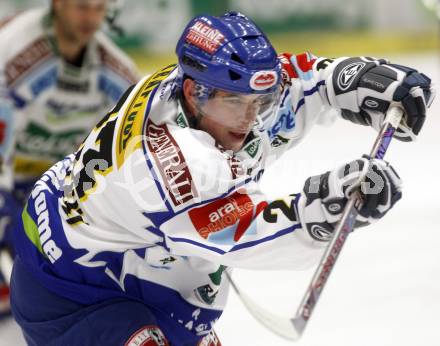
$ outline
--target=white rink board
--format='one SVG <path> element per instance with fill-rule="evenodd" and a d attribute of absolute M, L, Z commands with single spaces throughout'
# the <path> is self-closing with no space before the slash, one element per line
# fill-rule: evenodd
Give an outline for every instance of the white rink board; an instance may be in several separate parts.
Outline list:
<path fill-rule="evenodd" d="M 434 346 L 439 344 L 438 327 L 438 312 L 440 308 L 440 191 L 439 177 L 440 167 L 440 95 L 434 103 L 419 140 L 415 143 L 392 142 L 386 157 L 398 171 L 404 182 L 403 198 L 384 220 L 367 228 L 359 230 L 350 236 L 301 340 L 295 344 L 301 346 L 411 346 L 415 345 Z M 347 162 L 369 152 L 375 138 L 374 130 L 340 120 L 332 127 L 315 127 L 307 139 L 273 166 L 267 170 L 262 182 L 265 190 L 271 198 L 299 191 L 308 176 L 325 172 L 340 163 Z M 236 270 L 233 277 L 242 288 L 264 306 L 285 315 L 293 315 L 313 273 L 312 269 L 304 272 L 263 272 Z M 216 330 L 224 346 L 250 345 L 257 346 L 285 346 L 294 344 L 276 336 L 257 323 L 247 312 L 235 294 L 231 293 L 229 302 L 224 314 L 217 324 Z M 417 56 L 404 56 L 392 58 L 393 62 L 409 65 L 419 69 L 433 78 L 434 82 L 439 82 L 438 55 L 432 54 Z M 25 344 L 18 329 L 12 321 L 0 324 L 0 346 L 20 346 Z"/>

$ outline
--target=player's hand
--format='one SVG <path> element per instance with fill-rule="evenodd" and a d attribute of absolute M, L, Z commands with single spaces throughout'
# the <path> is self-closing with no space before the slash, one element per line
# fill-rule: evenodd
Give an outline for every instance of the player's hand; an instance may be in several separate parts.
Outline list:
<path fill-rule="evenodd" d="M 356 227 L 367 225 L 383 217 L 401 197 L 401 180 L 391 165 L 385 161 L 376 159 L 370 161 L 366 158 L 361 158 L 339 167 L 334 170 L 321 175 L 308 178 L 305 183 L 298 206 L 301 222 L 314 240 L 329 241 L 334 228 L 342 216 L 343 209 L 350 195 L 355 189 L 360 188 L 361 194 L 364 201 L 356 222 Z"/>
<path fill-rule="evenodd" d="M 435 95 L 430 78 L 414 69 L 409 67 L 393 64 L 389 64 L 384 60 L 378 60 L 362 58 L 349 58 L 338 64 L 332 76 L 332 85 L 329 89 L 329 97 L 335 101 L 343 117 L 354 122 L 372 126 L 379 131 L 384 120 L 385 114 L 391 102 L 399 103 L 404 111 L 403 120 L 396 132 L 395 137 L 404 141 L 411 141 L 418 135 L 425 121 L 427 108 L 431 105 Z"/>

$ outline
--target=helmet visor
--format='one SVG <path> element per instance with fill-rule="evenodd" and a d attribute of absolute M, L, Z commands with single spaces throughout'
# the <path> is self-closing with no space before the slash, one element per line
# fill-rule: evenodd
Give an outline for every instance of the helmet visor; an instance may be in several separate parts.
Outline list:
<path fill-rule="evenodd" d="M 209 118 L 231 131 L 238 133 L 247 133 L 255 126 L 256 122 L 262 124 L 267 123 L 274 113 L 279 101 L 280 91 L 264 94 L 245 94 L 226 91 L 219 89 L 214 89 L 207 98 L 194 97 L 197 109 L 202 116 Z"/>

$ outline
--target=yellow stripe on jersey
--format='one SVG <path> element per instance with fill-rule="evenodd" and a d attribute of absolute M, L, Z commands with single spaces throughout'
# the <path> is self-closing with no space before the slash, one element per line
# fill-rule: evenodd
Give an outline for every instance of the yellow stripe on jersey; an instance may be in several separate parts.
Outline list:
<path fill-rule="evenodd" d="M 174 64 L 166 67 L 160 70 L 148 78 L 142 86 L 137 92 L 126 110 L 121 123 L 117 137 L 116 144 L 116 160 L 118 169 L 122 166 L 127 158 L 138 149 L 142 147 L 142 128 L 145 112 L 151 93 L 160 83 L 162 81 L 168 77 L 171 72 L 175 69 L 176 65 Z"/>
<path fill-rule="evenodd" d="M 34 220 L 31 217 L 27 211 L 27 202 L 23 210 L 22 215 L 22 219 L 25 232 L 29 240 L 33 243 L 40 253 L 46 256 L 47 257 L 44 252 L 41 244 L 39 232 L 38 227 Z"/>

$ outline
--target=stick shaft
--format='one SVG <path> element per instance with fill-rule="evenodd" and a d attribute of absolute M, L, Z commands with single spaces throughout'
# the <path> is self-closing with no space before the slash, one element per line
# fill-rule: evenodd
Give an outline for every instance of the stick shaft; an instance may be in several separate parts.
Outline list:
<path fill-rule="evenodd" d="M 358 211 L 362 203 L 362 199 L 359 192 L 355 191 L 350 197 L 346 205 L 342 216 L 336 227 L 332 238 L 314 275 L 294 318 L 291 320 L 299 335 L 301 335 L 313 311 L 332 270 L 350 232 L 353 230 L 356 219 L 358 215 Z M 385 121 L 380 132 L 377 137 L 372 149 L 371 148 L 370 157 L 379 159 L 383 158 L 388 148 L 394 133 L 402 117 L 402 113 L 401 109 L 395 106 L 391 106 L 388 111 Z"/>

